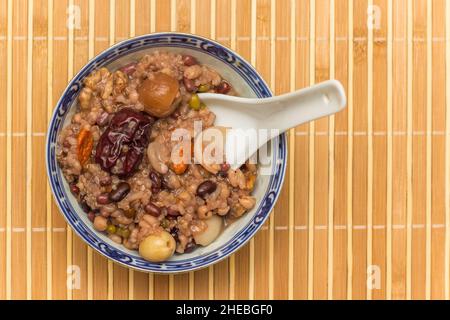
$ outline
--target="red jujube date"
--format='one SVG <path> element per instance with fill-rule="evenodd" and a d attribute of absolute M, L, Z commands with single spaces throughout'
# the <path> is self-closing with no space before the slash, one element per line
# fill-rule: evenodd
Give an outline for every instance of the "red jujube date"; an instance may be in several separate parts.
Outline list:
<path fill-rule="evenodd" d="M 142 160 L 145 151 L 149 142 L 149 130 L 154 121 L 152 117 L 142 112 L 137 112 L 129 108 L 124 108 L 117 112 L 110 121 L 109 125 L 100 138 L 96 148 L 95 161 L 100 165 L 102 169 L 118 176 L 124 178 L 132 174 L 137 168 Z"/>

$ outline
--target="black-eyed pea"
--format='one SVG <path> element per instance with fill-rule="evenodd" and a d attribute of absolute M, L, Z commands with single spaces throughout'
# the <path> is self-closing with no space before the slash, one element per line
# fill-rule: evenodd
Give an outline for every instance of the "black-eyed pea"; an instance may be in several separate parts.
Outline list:
<path fill-rule="evenodd" d="M 212 214 L 212 212 L 210 211 L 206 205 L 201 205 L 197 210 L 197 212 L 199 219 L 205 220 L 211 218 Z"/>
<path fill-rule="evenodd" d="M 110 73 L 111 74 L 107 68 L 105 67 L 103 67 L 99 69 L 100 76 L 103 78 L 109 77 Z"/>
<path fill-rule="evenodd" d="M 147 214 L 144 214 L 140 222 L 144 222 L 149 226 L 153 226 L 155 227 L 159 225 L 160 224 L 159 219 L 151 215 Z"/>
<path fill-rule="evenodd" d="M 191 196 L 190 195 L 187 191 L 182 191 L 184 192 L 181 192 L 178 196 L 179 199 L 186 202 L 191 200 Z"/>
<path fill-rule="evenodd" d="M 113 241 L 118 244 L 122 244 L 122 237 L 116 234 L 109 234 L 108 237 Z"/>
<path fill-rule="evenodd" d="M 92 72 L 91 75 L 86 78 L 85 77 L 84 83 L 85 87 L 87 87 L 93 90 L 95 90 L 95 88 L 97 84 L 101 79 L 102 76 L 99 70 Z"/>
<path fill-rule="evenodd" d="M 245 196 L 241 198 L 240 197 L 239 202 L 244 208 L 248 210 L 252 209 L 255 205 L 256 201 L 254 197 L 250 196 Z"/>
<path fill-rule="evenodd" d="M 108 223 L 106 218 L 102 216 L 96 216 L 93 223 L 95 229 L 102 232 L 106 230 L 108 226 Z"/>
<path fill-rule="evenodd" d="M 122 244 L 123 244 L 124 247 L 130 250 L 134 250 L 138 248 L 138 245 L 137 244 L 132 242 L 127 239 L 124 239 Z"/>
<path fill-rule="evenodd" d="M 224 184 L 220 184 L 221 188 L 220 193 L 220 197 L 223 199 L 227 199 L 230 195 L 230 189 Z"/>
<path fill-rule="evenodd" d="M 241 216 L 246 212 L 246 209 L 239 203 L 237 203 L 233 205 L 231 209 L 231 215 L 236 218 L 237 218 Z"/>
<path fill-rule="evenodd" d="M 101 96 L 101 98 L 105 100 L 106 99 L 110 96 L 113 90 L 113 78 L 111 77 L 109 77 L 106 82 L 103 89 Z"/>
<path fill-rule="evenodd" d="M 130 91 L 128 95 L 129 101 L 130 103 L 134 104 L 138 103 L 139 95 L 137 91 L 135 90 L 131 90 L 133 91 Z"/>
<path fill-rule="evenodd" d="M 240 169 L 236 169 L 238 170 L 229 170 L 228 175 L 228 179 L 230 183 L 233 187 L 238 187 L 242 189 L 244 189 L 246 186 L 246 180 L 244 175 Z"/>
<path fill-rule="evenodd" d="M 186 77 L 188 79 L 195 79 L 199 77 L 202 73 L 202 68 L 200 65 L 196 64 L 186 68 L 184 72 L 184 77 Z"/>
<path fill-rule="evenodd" d="M 80 104 L 80 108 L 83 110 L 88 110 L 90 106 L 90 102 L 92 95 L 92 90 L 88 87 L 84 87 L 80 93 L 79 97 L 78 98 Z"/>
<path fill-rule="evenodd" d="M 143 229 L 146 228 L 144 229 L 148 229 L 150 228 L 150 224 L 146 221 L 143 219 L 142 218 L 139 222 L 139 227 Z"/>
<path fill-rule="evenodd" d="M 223 216 L 227 214 L 230 210 L 230 207 L 229 206 L 225 206 L 227 207 L 217 209 L 217 213 L 219 216 Z"/>
<path fill-rule="evenodd" d="M 252 163 L 251 163 L 247 161 L 245 164 L 247 169 L 251 172 L 255 173 L 257 171 L 257 167 L 256 164 Z"/>
<path fill-rule="evenodd" d="M 121 93 L 126 87 L 128 82 L 128 78 L 122 71 L 118 70 L 114 73 L 113 77 L 114 89 L 116 93 Z"/>

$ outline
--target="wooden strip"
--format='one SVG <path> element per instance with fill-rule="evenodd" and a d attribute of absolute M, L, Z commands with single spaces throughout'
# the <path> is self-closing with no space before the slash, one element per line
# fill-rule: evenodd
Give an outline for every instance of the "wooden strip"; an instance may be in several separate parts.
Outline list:
<path fill-rule="evenodd" d="M 218 11 L 216 22 L 217 40 L 227 46 L 230 46 L 231 41 L 230 37 L 231 31 L 231 5 L 230 0 L 226 0 L 222 1 L 217 1 L 217 13 Z M 230 282 L 230 277 L 229 273 L 230 265 L 230 257 L 214 265 L 214 295 L 215 299 L 228 299 L 229 297 L 230 290 L 229 286 Z"/>
<path fill-rule="evenodd" d="M 347 299 L 351 301 L 353 293 L 353 213 L 353 138 L 353 65 L 354 61 L 353 44 L 353 0 L 349 0 L 348 9 L 348 17 L 349 21 L 348 28 L 348 86 L 348 92 L 347 96 L 348 102 L 348 123 L 347 127 L 349 132 L 348 139 L 347 172 Z"/>
<path fill-rule="evenodd" d="M 367 123 L 368 123 L 367 130 L 368 134 L 367 149 L 367 224 L 367 242 L 366 246 L 367 254 L 367 267 L 372 266 L 373 232 L 373 146 L 373 79 L 373 36 L 373 26 L 368 29 L 368 50 L 367 54 L 368 58 L 367 67 Z M 372 290 L 369 286 L 366 291 L 366 296 L 367 300 L 372 300 Z M 368 9 L 373 8 L 373 0 L 368 0 Z"/>
<path fill-rule="evenodd" d="M 270 0 L 256 1 L 256 47 L 255 64 L 258 71 L 264 79 L 270 79 L 270 24 L 271 26 L 270 19 Z M 263 227 L 255 236 L 255 240 L 254 275 L 254 299 L 268 299 L 269 295 L 269 249 L 268 251 L 269 243 L 268 220 Z"/>
<path fill-rule="evenodd" d="M 419 136 L 413 135 L 412 140 L 412 209 L 412 225 L 424 225 L 426 228 L 413 228 L 411 241 L 411 299 L 426 299 L 426 236 L 427 232 L 426 223 L 426 184 L 427 158 L 426 135 Z M 427 10 L 426 1 L 414 0 L 412 4 L 413 8 L 413 67 L 411 76 L 413 80 L 412 89 L 412 128 L 413 132 L 420 131 L 426 131 L 427 121 L 427 98 L 426 94 L 427 88 L 427 44 L 426 40 L 427 26 Z M 414 41 L 417 39 L 423 39 L 423 41 Z"/>
<path fill-rule="evenodd" d="M 392 167 L 393 159 L 393 139 L 392 135 L 393 131 L 393 122 L 392 118 L 393 108 L 393 101 L 392 97 L 393 93 L 393 86 L 392 82 L 393 78 L 393 70 L 392 72 L 393 64 L 393 3 L 388 0 L 388 24 L 387 47 L 387 133 L 387 181 L 386 200 L 387 198 L 386 209 L 387 220 L 386 227 L 386 299 L 391 301 L 392 295 L 392 206 L 393 208 L 392 201 L 393 200 L 392 193 L 393 185 L 392 187 L 393 178 L 392 180 L 393 171 Z"/>
<path fill-rule="evenodd" d="M 151 24 L 150 1 L 144 0 L 134 0 L 130 2 L 130 36 L 146 34 L 150 32 Z M 154 276 L 152 274 L 141 272 L 133 271 L 133 274 L 129 273 L 129 299 L 146 300 L 150 298 L 148 297 L 154 293 L 151 290 L 150 282 L 149 278 Z"/>
<path fill-rule="evenodd" d="M 178 0 L 176 4 L 176 11 L 186 13 L 176 15 L 176 31 L 186 32 L 190 32 L 190 0 Z M 173 288 L 174 286 L 173 298 L 177 300 L 187 300 L 189 297 L 189 275 L 187 272 L 186 274 L 173 275 Z M 209 280 L 211 281 L 211 277 Z"/>
<path fill-rule="evenodd" d="M 235 297 L 235 256 L 234 254 L 230 256 L 229 261 L 229 299 L 234 301 Z M 231 0 L 231 7 L 230 12 L 231 22 L 230 20 L 231 28 L 231 49 L 236 51 L 236 0 Z M 191 19 L 195 19 L 194 15 L 192 15 Z"/>
<path fill-rule="evenodd" d="M 156 31 L 156 0 L 151 0 L 150 5 L 150 32 L 152 32 L 152 33 Z M 155 283 L 155 277 L 153 274 L 149 274 L 148 284 L 149 294 L 149 299 L 152 300 L 154 299 L 155 293 L 154 295 L 155 289 L 154 287 Z"/>
<path fill-rule="evenodd" d="M 432 26 L 432 4 L 431 0 L 427 0 L 427 45 L 426 64 L 427 68 L 426 77 L 427 80 L 426 91 L 427 98 L 426 103 L 426 128 L 427 132 L 426 143 L 426 240 L 425 257 L 426 261 L 425 272 L 425 296 L 427 300 L 431 299 L 431 257 L 432 215 L 431 189 L 432 187 L 432 135 L 431 137 L 433 107 L 432 106 Z"/>
<path fill-rule="evenodd" d="M 94 42 L 95 28 L 95 5 L 94 0 L 89 0 L 89 16 L 88 39 L 88 59 L 92 59 L 94 55 L 95 41 Z M 93 262 L 93 249 L 89 246 L 87 246 L 87 294 L 88 300 L 93 300 L 93 269 L 94 271 Z"/>
<path fill-rule="evenodd" d="M 170 31 L 171 27 L 171 2 L 166 0 L 156 0 L 154 6 L 152 2 L 151 14 L 154 19 L 154 31 L 160 32 L 165 31 Z M 169 299 L 169 276 L 165 275 L 154 275 L 153 284 L 154 289 L 153 295 L 155 299 Z"/>
<path fill-rule="evenodd" d="M 445 298 L 446 300 L 450 299 L 450 18 L 450 0 L 446 0 L 446 30 L 445 34 L 446 38 L 446 89 L 446 119 L 445 162 L 445 221 L 446 226 L 445 239 L 445 275 L 444 279 L 445 283 Z"/>
<path fill-rule="evenodd" d="M 130 10 L 129 8 L 130 14 L 130 23 L 129 27 L 130 33 L 130 37 L 134 37 L 136 32 L 135 20 L 136 18 L 136 0 L 130 0 L 130 5 L 129 3 Z"/>
<path fill-rule="evenodd" d="M 0 172 L 2 173 L 0 183 L 2 184 L 4 192 L 0 192 L 0 227 L 4 231 L 0 233 L 0 274 L 2 275 L 0 278 L 0 299 L 5 300 L 6 298 L 6 270 L 7 266 L 6 255 L 6 227 L 7 213 L 6 206 L 7 200 L 6 167 L 7 163 L 6 142 L 7 139 L 6 134 L 7 133 L 6 129 L 7 125 L 6 121 L 7 109 L 7 67 L 0 69 L 0 92 L 1 96 L 0 103 L 0 111 L 4 115 L 2 121 L 0 121 L 0 130 L 5 133 L 0 139 L 0 149 L 2 150 L 0 160 Z M 4 0 L 0 2 L 0 34 L 3 39 L 0 43 L 0 60 L 2 64 L 6 66 L 8 53 L 7 40 L 8 10 L 7 8 L 8 2 Z"/>
<path fill-rule="evenodd" d="M 11 243 L 11 299 L 26 299 L 27 295 L 27 268 L 25 264 L 27 258 L 26 247 L 26 157 L 26 140 L 14 135 L 11 142 L 11 169 L 12 173 L 11 188 L 11 208 L 12 212 L 11 223 L 12 228 Z M 24 132 L 23 137 L 26 137 L 26 101 L 27 97 L 24 93 L 26 90 L 27 67 L 26 63 L 27 49 L 27 41 L 15 41 L 17 36 L 25 35 L 24 39 L 26 39 L 27 25 L 27 1 L 18 2 L 14 1 L 12 4 L 12 18 L 14 22 L 12 28 L 12 34 L 13 38 L 12 47 L 12 51 L 13 55 L 12 60 L 12 105 L 14 109 L 11 110 L 12 132 Z M 14 232 L 14 230 L 20 230 L 23 232 Z M 16 21 L 21 21 L 21 23 L 16 23 Z"/>
<path fill-rule="evenodd" d="M 108 259 L 96 252 L 93 252 L 93 299 L 104 300 L 108 298 L 109 291 L 108 290 L 109 279 L 108 274 Z M 110 20 L 109 14 L 95 14 L 94 17 L 94 31 L 93 29 L 95 43 L 94 48 L 94 54 L 97 54 L 106 49 L 109 44 L 109 18 Z M 95 13 L 102 12 L 109 12 L 109 0 L 95 0 L 95 6 L 94 11 Z"/>
<path fill-rule="evenodd" d="M 47 120 L 49 121 L 51 117 L 53 108 L 53 0 L 48 0 L 47 7 L 48 5 L 47 43 Z M 52 251 L 53 247 L 52 242 L 52 198 L 49 184 L 47 181 L 46 194 L 46 225 L 47 229 L 46 240 L 47 247 L 46 258 L 47 271 L 46 275 L 47 281 L 47 300 L 52 299 L 52 286 L 53 288 L 52 279 Z"/>
<path fill-rule="evenodd" d="M 413 198 L 412 189 L 412 132 L 413 128 L 412 123 L 412 114 L 413 102 L 412 97 L 413 81 L 413 46 L 412 48 L 413 40 L 413 12 L 412 1 L 409 0 L 407 10 L 408 21 L 407 28 L 407 82 L 407 157 L 407 223 L 406 221 L 407 229 L 406 260 L 406 298 L 411 300 L 412 292 L 411 288 L 412 244 L 412 208 Z"/>
<path fill-rule="evenodd" d="M 314 174 L 315 170 L 314 165 L 314 153 L 315 123 L 313 120 L 309 125 L 309 189 L 308 196 L 309 194 L 308 203 L 308 224 L 309 228 L 308 239 L 308 282 L 307 280 L 308 288 L 308 298 L 309 300 L 313 299 L 314 271 L 314 263 L 313 259 L 314 255 Z M 315 6 L 315 0 L 310 0 L 310 50 L 309 55 L 310 59 L 309 74 L 309 85 L 313 85 L 315 81 L 315 13 L 316 15 Z"/>
<path fill-rule="evenodd" d="M 132 15 L 130 9 L 130 0 L 116 0 L 114 5 L 111 9 L 114 16 L 114 37 L 113 42 L 115 43 L 130 37 L 130 22 Z M 131 270 L 117 264 L 114 264 L 114 274 L 113 278 L 114 288 L 113 295 L 114 299 L 130 299 L 130 291 L 132 296 L 134 295 L 134 274 Z"/>
<path fill-rule="evenodd" d="M 72 79 L 74 70 L 74 37 L 75 19 L 72 21 L 68 20 L 67 24 L 68 30 L 68 49 L 67 80 L 67 84 Z M 69 270 L 72 270 L 73 262 L 73 233 L 72 229 L 68 226 L 66 226 L 66 260 L 67 266 L 66 273 L 69 273 Z M 71 286 L 67 284 L 66 288 L 67 292 L 67 300 L 72 300 L 73 291 Z M 69 10 L 74 8 L 74 0 L 69 0 Z M 73 25 L 69 25 L 69 23 L 73 23 Z"/>
<path fill-rule="evenodd" d="M 11 280 L 12 270 L 11 260 L 12 250 L 12 235 L 11 231 L 12 227 L 12 182 L 12 176 L 11 172 L 12 166 L 12 90 L 12 37 L 13 33 L 12 24 L 12 8 L 12 0 L 8 0 L 7 8 L 8 12 L 7 41 L 7 86 L 6 95 L 7 93 L 6 103 L 7 107 L 6 112 L 6 124 L 7 128 L 6 149 L 6 195 L 6 276 L 6 299 L 10 300 L 12 296 Z"/>
<path fill-rule="evenodd" d="M 190 14 L 191 18 L 190 23 L 190 29 L 191 33 L 195 34 L 196 30 L 196 0 L 191 0 L 190 9 L 191 9 Z M 195 273 L 190 271 L 189 276 L 189 300 L 190 300 L 194 299 L 195 293 Z"/>
<path fill-rule="evenodd" d="M 367 248 L 368 232 L 367 228 L 368 220 L 368 178 L 369 156 L 368 135 L 356 135 L 353 139 L 353 191 L 353 203 L 349 202 L 353 207 L 353 221 L 354 225 L 365 225 L 366 229 L 353 229 L 353 280 L 352 299 L 364 299 L 367 295 Z M 369 128 L 368 119 L 369 115 L 368 108 L 368 89 L 367 85 L 368 77 L 368 49 L 367 0 L 362 1 L 354 1 L 353 13 L 354 25 L 353 52 L 354 50 L 353 71 L 353 76 L 354 122 L 354 128 L 355 132 L 367 132 Z"/>
<path fill-rule="evenodd" d="M 53 56 L 59 59 L 53 62 L 53 88 L 52 105 L 56 104 L 67 85 L 68 59 L 67 61 L 69 51 L 68 48 L 67 25 L 67 15 L 56 14 L 60 11 L 66 11 L 68 6 L 68 1 L 53 1 L 54 8 L 53 12 L 54 26 L 53 33 L 54 39 L 59 38 L 62 40 L 55 42 L 53 50 Z M 67 231 L 67 224 L 54 201 L 52 203 L 52 228 L 57 228 L 62 231 L 52 234 L 52 296 L 53 299 L 67 299 Z"/>
<path fill-rule="evenodd" d="M 211 37 L 211 25 L 216 22 L 211 20 L 211 5 L 210 1 L 202 1 L 196 0 L 193 9 L 191 6 L 191 12 L 193 16 L 200 17 L 204 17 L 201 19 L 192 19 L 190 23 L 195 25 L 196 34 L 207 37 L 207 38 Z M 205 268 L 194 272 L 192 275 L 194 279 L 194 285 L 193 290 L 194 294 L 193 299 L 201 299 L 205 300 L 209 298 L 210 292 L 209 288 L 210 286 L 210 268 Z"/>
<path fill-rule="evenodd" d="M 328 253 L 328 232 L 321 232 L 319 226 L 328 226 L 329 188 L 329 142 L 330 138 L 329 131 L 329 117 L 325 118 L 316 120 L 314 123 L 314 171 L 309 172 L 314 176 L 314 194 L 312 198 L 314 202 L 314 228 L 312 231 L 314 235 L 313 262 L 314 262 L 313 279 L 313 295 L 314 299 L 327 299 Z M 315 58 L 315 64 L 314 83 L 318 83 L 329 79 L 330 67 L 330 54 L 329 50 L 330 28 L 330 2 L 327 0 L 316 1 L 315 16 L 315 32 L 314 36 Z M 323 132 L 326 134 L 316 134 L 318 132 Z"/>
<path fill-rule="evenodd" d="M 110 46 L 114 44 L 115 40 L 115 16 L 116 12 L 115 11 L 116 1 L 114 0 L 110 0 L 109 9 L 109 44 Z M 114 266 L 112 261 L 108 259 L 108 296 L 107 294 L 108 300 L 113 300 L 114 298 Z"/>
<path fill-rule="evenodd" d="M 275 0 L 271 0 L 270 7 L 270 85 L 272 92 L 275 87 L 275 64 L 276 60 L 275 53 L 275 28 L 276 24 L 275 19 L 276 14 L 275 10 L 276 6 L 275 4 Z M 269 220 L 269 299 L 274 299 L 274 215 L 275 213 L 273 209 L 270 215 Z"/>
<path fill-rule="evenodd" d="M 156 31 L 156 0 L 151 0 L 150 12 L 151 20 L 150 18 L 151 24 L 151 28 L 150 30 L 152 33 Z"/>
<path fill-rule="evenodd" d="M 211 0 L 211 7 L 210 9 L 211 21 L 210 25 L 211 29 L 211 39 L 216 40 L 216 0 Z M 213 301 L 214 297 L 214 268 L 215 267 L 211 266 L 208 269 L 208 299 Z"/>
<path fill-rule="evenodd" d="M 136 4 L 135 0 L 130 0 L 129 5 L 129 33 L 130 37 L 134 37 L 136 32 L 135 22 L 136 16 Z M 134 280 L 134 271 L 130 268 L 128 271 L 128 299 L 130 300 L 134 300 L 134 294 L 135 290 L 134 285 L 135 281 Z"/>
<path fill-rule="evenodd" d="M 371 255 L 371 260 L 370 265 L 368 260 L 368 275 L 370 282 L 368 289 L 370 291 L 371 299 L 378 300 L 386 298 L 386 279 L 387 275 L 386 264 L 386 249 L 387 245 L 386 236 L 388 227 L 387 216 L 387 186 L 388 182 L 387 167 L 387 144 L 388 134 L 378 135 L 379 132 L 388 132 L 387 123 L 387 118 L 388 110 L 387 103 L 388 99 L 387 95 L 388 69 L 388 51 L 387 47 L 388 39 L 388 1 L 384 0 L 374 0 L 372 9 L 369 14 L 373 24 L 372 37 L 372 54 L 368 54 L 372 61 L 371 74 L 373 85 L 371 90 L 372 92 L 371 105 L 369 109 L 371 113 L 372 137 L 372 171 L 371 169 L 373 189 L 369 194 L 372 194 L 372 219 L 371 223 L 372 227 L 367 229 L 373 234 L 367 238 L 371 240 L 372 244 L 367 246 L 368 256 Z M 379 228 L 376 226 L 387 226 L 383 228 Z"/>
<path fill-rule="evenodd" d="M 289 132 L 289 164 L 290 168 L 289 173 L 289 220 L 288 235 L 289 239 L 288 246 L 288 299 L 291 300 L 294 298 L 294 247 L 295 201 L 294 203 L 295 195 L 295 139 L 295 128 L 292 128 Z M 290 0 L 290 9 L 291 13 L 290 18 L 290 88 L 291 92 L 295 91 L 296 83 L 296 4 L 296 0 Z"/>
<path fill-rule="evenodd" d="M 236 46 L 235 50 L 248 61 L 251 60 L 251 28 L 252 30 L 251 21 L 251 0 L 240 0 L 235 12 L 237 17 L 240 18 L 235 20 L 236 26 Z M 250 260 L 250 251 L 249 244 L 247 244 L 234 254 L 235 264 L 236 268 L 234 272 L 235 290 L 235 298 L 240 300 L 244 299 L 248 299 L 249 289 Z"/>
<path fill-rule="evenodd" d="M 26 131 L 26 150 L 27 154 L 26 165 L 27 163 L 26 172 L 26 256 L 27 265 L 26 272 L 27 299 L 30 300 L 32 297 L 32 244 L 31 233 L 32 223 L 31 219 L 32 207 L 32 177 L 33 173 L 32 128 L 32 121 L 33 111 L 32 106 L 33 84 L 33 0 L 28 0 L 28 10 L 27 33 L 28 37 L 27 42 L 27 87 L 26 92 L 27 96 L 26 100 L 27 108 Z"/>
<path fill-rule="evenodd" d="M 392 115 L 393 129 L 393 154 L 392 183 L 393 187 L 392 192 L 392 226 L 402 226 L 402 228 L 393 228 L 392 235 L 392 299 L 406 299 L 406 242 L 407 200 L 407 139 L 406 135 L 400 136 L 394 134 L 397 132 L 407 132 L 407 80 L 407 44 L 407 33 L 408 15 L 404 13 L 407 12 L 407 0 L 393 2 L 393 18 L 395 22 L 393 25 L 393 76 L 392 85 L 394 94 L 392 97 L 392 110 L 395 111 Z M 405 39 L 402 41 L 395 41 L 398 39 Z"/>
<path fill-rule="evenodd" d="M 73 4 L 74 6 L 69 12 L 70 15 L 74 15 L 73 23 L 80 23 L 77 25 L 73 25 L 74 31 L 73 62 L 73 69 L 75 72 L 83 67 L 86 63 L 88 59 L 88 22 L 89 16 L 87 0 L 75 0 Z M 72 294 L 72 299 L 77 300 L 82 300 L 86 299 L 88 295 L 87 284 L 88 280 L 87 245 L 82 239 L 75 235 L 72 242 L 72 259 L 73 271 L 67 276 L 72 276 L 78 273 L 79 281 L 79 287 L 73 287 Z M 74 282 L 72 278 L 72 283 L 77 284 L 78 280 Z M 76 16 L 78 9 L 80 14 L 80 15 Z"/>
<path fill-rule="evenodd" d="M 334 247 L 334 195 L 334 171 L 335 145 L 334 141 L 335 127 L 335 117 L 333 114 L 329 119 L 329 130 L 328 153 L 328 168 L 329 172 L 328 179 L 328 239 L 327 247 L 328 253 L 327 259 L 328 263 L 327 270 L 327 297 L 329 300 L 333 299 L 333 271 L 334 263 L 333 265 Z M 330 0 L 330 19 L 329 26 L 330 24 L 329 39 L 329 75 L 330 79 L 335 79 L 335 0 Z"/>
<path fill-rule="evenodd" d="M 138 0 L 136 1 L 135 10 L 136 19 L 135 26 L 135 35 L 141 35 L 145 34 L 150 33 L 151 23 L 150 12 L 150 8 L 151 2 L 146 0 Z"/>
<path fill-rule="evenodd" d="M 334 243 L 333 254 L 333 299 L 345 299 L 347 296 L 347 261 L 348 233 L 336 226 L 343 226 L 346 228 L 347 224 L 348 208 L 351 205 L 347 202 L 348 196 L 348 183 L 347 179 L 348 173 L 348 142 L 349 136 L 336 134 L 339 132 L 347 132 L 348 128 L 350 109 L 350 100 L 346 109 L 335 115 L 335 158 L 334 215 L 334 224 L 333 239 Z M 336 55 L 335 72 L 335 76 L 343 85 L 346 88 L 348 100 L 352 98 L 348 90 L 349 84 L 349 67 L 351 60 L 349 62 L 349 43 L 348 39 L 349 27 L 349 18 L 348 1 L 341 1 L 336 5 L 334 13 L 336 24 L 335 57 Z M 346 41 L 338 41 L 338 39 L 346 39 Z M 349 130 L 348 134 L 353 134 Z"/>
<path fill-rule="evenodd" d="M 216 40 L 216 7 L 217 5 L 216 0 L 210 0 L 211 4 L 210 3 L 211 9 L 210 8 L 211 21 L 211 39 Z"/>
<path fill-rule="evenodd" d="M 31 230 L 31 299 L 39 300 L 46 299 L 46 283 L 47 279 L 46 274 L 46 252 L 47 248 L 45 227 L 46 223 L 46 210 L 47 202 L 43 194 L 43 190 L 46 190 L 47 180 L 45 173 L 45 136 L 38 136 L 36 132 L 46 132 L 47 128 L 47 71 L 47 37 L 48 13 L 47 0 L 34 0 L 33 9 L 33 36 L 32 78 L 33 85 L 32 92 L 32 130 L 31 134 L 33 142 L 32 151 L 34 160 L 32 166 L 31 203 L 32 207 Z M 38 230 L 42 230 L 42 232 L 35 232 Z"/>
<path fill-rule="evenodd" d="M 249 277 L 248 286 L 249 289 L 248 294 L 248 298 L 252 301 L 254 298 L 254 286 L 255 286 L 254 282 L 255 276 L 254 277 L 255 267 L 255 242 L 254 237 L 250 240 L 249 247 L 249 272 L 248 279 Z M 252 0 L 251 3 L 251 54 L 250 52 L 251 57 L 250 61 L 253 66 L 257 65 L 256 64 L 256 0 Z"/>
<path fill-rule="evenodd" d="M 430 258 L 431 262 L 430 271 L 430 299 L 445 299 L 445 235 L 446 231 L 445 226 L 446 223 L 445 218 L 445 155 L 446 149 L 445 145 L 446 141 L 445 134 L 446 128 L 445 124 L 446 120 L 445 92 L 445 68 L 442 67 L 446 64 L 445 57 L 445 41 L 437 41 L 437 39 L 445 39 L 445 25 L 446 15 L 445 0 L 440 0 L 436 1 L 431 1 L 432 5 L 432 24 L 431 22 L 432 36 L 431 42 L 432 50 L 432 91 L 431 95 L 432 103 L 432 130 L 431 171 L 431 231 Z M 442 135 L 436 135 L 437 131 L 442 132 Z M 436 228 L 437 224 L 443 226 L 442 228 Z"/>
<path fill-rule="evenodd" d="M 176 9 L 175 5 L 176 1 L 175 0 L 171 0 L 171 7 L 170 5 L 171 11 L 171 30 L 174 31 L 175 31 L 176 27 Z M 174 275 L 169 275 L 169 300 L 173 300 L 174 298 Z"/>

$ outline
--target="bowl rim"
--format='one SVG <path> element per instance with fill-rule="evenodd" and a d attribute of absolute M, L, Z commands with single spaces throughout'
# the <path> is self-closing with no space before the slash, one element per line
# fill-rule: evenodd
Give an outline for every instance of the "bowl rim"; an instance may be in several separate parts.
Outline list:
<path fill-rule="evenodd" d="M 236 246 L 229 251 L 204 264 L 198 265 L 188 265 L 180 266 L 180 270 L 164 269 L 150 270 L 138 265 L 133 265 L 119 260 L 113 257 L 109 256 L 92 243 L 86 240 L 72 221 L 68 218 L 64 208 L 62 207 L 61 200 L 57 195 L 52 179 L 58 179 L 52 177 L 50 166 L 50 159 L 51 137 L 50 130 L 54 125 L 55 119 L 66 95 L 70 89 L 75 85 L 75 80 L 89 67 L 94 64 L 102 56 L 111 52 L 129 42 L 133 42 L 150 38 L 177 36 L 182 36 L 207 42 L 221 49 L 242 61 L 258 78 L 270 95 L 273 96 L 273 93 L 269 86 L 253 65 L 235 51 L 212 39 L 195 34 L 183 32 L 154 32 L 128 38 L 118 42 L 100 52 L 84 64 L 82 68 L 74 75 L 62 92 L 52 112 L 52 115 L 48 123 L 47 133 L 45 149 L 46 173 L 53 197 L 61 214 L 70 228 L 81 238 L 83 242 L 109 260 L 122 266 L 142 272 L 160 274 L 177 274 L 189 272 L 209 267 L 221 261 L 235 253 L 245 245 L 249 240 L 253 238 L 269 217 L 280 195 L 286 173 L 286 168 L 288 156 L 288 151 L 285 132 L 281 134 L 275 139 L 279 139 L 278 144 L 273 145 L 278 155 L 281 143 L 283 146 L 284 158 L 281 164 L 281 169 L 271 171 L 279 174 L 276 191 L 270 205 L 267 209 L 267 213 L 255 228 L 249 232 L 250 234 Z M 235 234 L 241 234 L 252 222 L 251 220 Z M 220 251 L 222 247 L 226 247 L 230 245 L 233 237 L 222 246 L 216 249 L 215 251 Z M 175 261 L 181 263 L 194 258 L 188 259 Z M 160 263 L 148 262 L 154 264 L 163 265 L 164 262 Z M 71 208 L 78 214 L 79 209 Z M 106 247 L 112 245 L 105 243 Z M 192 48 L 185 48 L 191 50 L 195 50 Z M 267 196 L 267 191 L 263 197 Z M 211 255 L 214 251 L 207 254 Z"/>

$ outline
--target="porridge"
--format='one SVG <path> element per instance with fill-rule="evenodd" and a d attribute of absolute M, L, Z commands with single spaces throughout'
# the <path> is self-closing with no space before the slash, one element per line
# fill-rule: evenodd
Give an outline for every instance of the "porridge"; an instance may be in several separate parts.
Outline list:
<path fill-rule="evenodd" d="M 208 92 L 235 95 L 233 87 L 216 71 L 210 67 L 199 63 L 194 57 L 167 52 L 154 52 L 144 56 L 138 61 L 126 65 L 114 71 L 103 68 L 93 71 L 84 81 L 84 86 L 79 95 L 75 113 L 58 137 L 57 159 L 64 176 L 70 186 L 71 191 L 97 230 L 106 234 L 113 241 L 131 250 L 137 250 L 144 259 L 156 262 L 167 260 L 175 253 L 180 254 L 191 252 L 198 246 L 206 246 L 216 239 L 227 223 L 240 217 L 256 205 L 252 193 L 257 175 L 257 165 L 247 163 L 233 171 L 227 163 L 208 164 L 195 162 L 193 148 L 188 147 L 196 136 L 196 123 L 201 125 L 202 130 L 214 127 L 215 116 L 201 101 L 197 93 Z M 173 138 L 176 131 L 181 130 L 186 134 L 177 140 Z M 173 154 L 179 155 L 175 162 Z"/>

